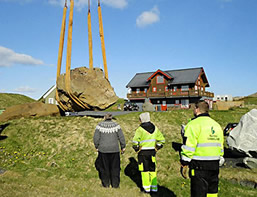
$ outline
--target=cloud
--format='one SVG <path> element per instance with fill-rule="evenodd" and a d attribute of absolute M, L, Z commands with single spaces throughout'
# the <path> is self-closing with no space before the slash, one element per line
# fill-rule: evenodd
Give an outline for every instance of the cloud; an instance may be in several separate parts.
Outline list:
<path fill-rule="evenodd" d="M 102 0 L 102 3 L 112 7 L 121 9 L 125 8 L 128 4 L 128 0 Z"/>
<path fill-rule="evenodd" d="M 136 25 L 141 28 L 142 27 L 144 27 L 150 25 L 159 21 L 160 21 L 160 12 L 157 6 L 155 6 L 149 11 L 144 11 L 141 15 L 137 17 L 136 21 Z"/>
<path fill-rule="evenodd" d="M 7 67 L 12 66 L 16 64 L 31 65 L 42 65 L 44 64 L 43 61 L 36 59 L 28 55 L 24 54 L 17 53 L 10 49 L 0 46 L 0 67 Z"/>
<path fill-rule="evenodd" d="M 36 89 L 31 88 L 27 86 L 22 86 L 20 87 L 19 87 L 15 89 L 14 88 L 14 92 L 25 93 L 32 93 L 36 92 Z"/>
<path fill-rule="evenodd" d="M 64 6 L 64 4 L 65 0 L 48 0 L 48 3 L 52 5 L 57 5 Z"/>

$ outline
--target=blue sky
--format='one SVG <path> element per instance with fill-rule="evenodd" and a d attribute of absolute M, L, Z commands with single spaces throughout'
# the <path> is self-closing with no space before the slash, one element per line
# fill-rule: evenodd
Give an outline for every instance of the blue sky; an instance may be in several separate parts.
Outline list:
<path fill-rule="evenodd" d="M 127 91 L 126 86 L 136 73 L 157 71 L 157 69 L 168 70 L 198 67 L 203 67 L 211 87 L 207 90 L 219 94 L 228 94 L 234 96 L 245 96 L 257 92 L 257 0 L 101 0 L 106 51 L 109 79 L 116 93 L 120 97 L 125 98 Z M 56 81 L 56 69 L 59 41 L 64 0 L 0 0 L 0 92 L 23 94 L 38 100 Z M 87 0 L 75 0 L 74 21 L 73 25 L 72 68 L 88 65 L 87 14 Z M 94 67 L 103 67 L 97 15 L 97 0 L 91 0 Z M 62 73 L 65 72 L 66 49 L 65 48 L 62 66 Z"/>

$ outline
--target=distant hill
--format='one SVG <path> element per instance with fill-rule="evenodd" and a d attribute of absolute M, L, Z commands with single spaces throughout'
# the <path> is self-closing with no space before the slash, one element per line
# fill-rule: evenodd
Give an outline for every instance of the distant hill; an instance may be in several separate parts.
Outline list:
<path fill-rule="evenodd" d="M 11 106 L 21 104 L 35 102 L 35 100 L 29 97 L 22 95 L 18 94 L 6 93 L 0 93 L 0 109 L 4 109 Z"/>
<path fill-rule="evenodd" d="M 255 93 L 248 96 L 249 97 L 257 97 L 257 92 Z"/>

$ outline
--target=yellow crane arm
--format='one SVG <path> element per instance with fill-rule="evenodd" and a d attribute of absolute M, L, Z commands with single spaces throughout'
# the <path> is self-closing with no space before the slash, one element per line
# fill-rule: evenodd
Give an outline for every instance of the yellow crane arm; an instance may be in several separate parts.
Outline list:
<path fill-rule="evenodd" d="M 84 109 L 89 109 L 88 105 L 87 105 L 84 103 L 72 93 L 71 88 L 70 77 L 71 59 L 72 40 L 72 34 L 73 18 L 74 0 L 70 0 L 70 10 L 69 19 L 68 34 L 67 49 L 66 66 L 65 86 L 65 87 L 70 97 L 76 104 Z"/>
<path fill-rule="evenodd" d="M 93 69 L 93 50 L 92 37 L 91 22 L 90 4 L 90 0 L 88 0 L 88 37 L 89 53 L 89 68 L 92 69 Z"/>
<path fill-rule="evenodd" d="M 67 0 L 65 2 L 65 4 L 63 10 L 63 16 L 62 21 L 61 32 L 59 45 L 58 58 L 57 67 L 57 71 L 56 84 L 59 76 L 60 76 L 61 70 L 62 59 L 63 51 L 64 41 L 65 31 L 66 21 L 67 5 Z M 56 100 L 58 103 L 61 109 L 64 111 L 67 109 L 60 101 L 57 89 L 56 87 Z"/>
<path fill-rule="evenodd" d="M 104 36 L 103 27 L 102 16 L 100 4 L 100 0 L 98 0 L 98 10 L 99 24 L 99 28 L 101 43 L 102 52 L 103 60 L 104 68 L 105 78 L 108 79 L 108 71 L 107 67 L 106 54 L 105 49 Z"/>

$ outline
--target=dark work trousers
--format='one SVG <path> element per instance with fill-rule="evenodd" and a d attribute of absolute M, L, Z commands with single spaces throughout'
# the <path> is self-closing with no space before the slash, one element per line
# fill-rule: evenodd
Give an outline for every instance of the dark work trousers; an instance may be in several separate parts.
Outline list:
<path fill-rule="evenodd" d="M 98 171 L 99 175 L 100 180 L 101 179 L 103 187 L 109 187 L 110 185 L 114 188 L 118 188 L 119 187 L 120 179 L 120 154 L 119 152 L 115 153 L 103 153 L 99 152 L 98 155 L 98 156 L 95 162 L 95 166 Z"/>
<path fill-rule="evenodd" d="M 219 180 L 218 176 L 219 174 L 219 170 L 202 170 L 190 169 L 191 187 L 191 197 L 204 197 L 208 196 L 208 194 L 212 196 L 216 196 L 218 193 L 218 186 Z"/>

